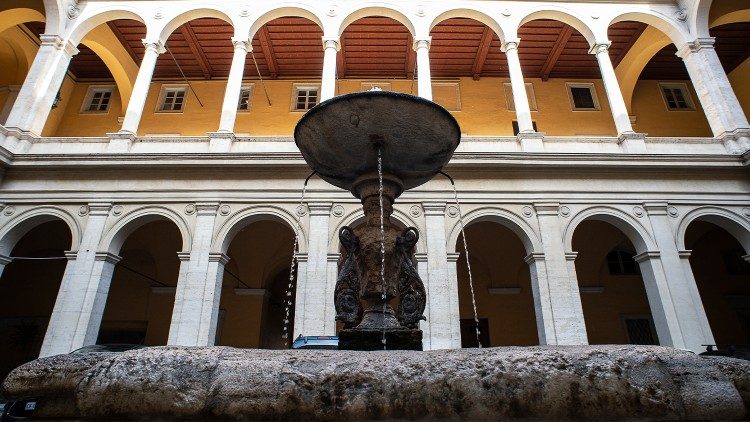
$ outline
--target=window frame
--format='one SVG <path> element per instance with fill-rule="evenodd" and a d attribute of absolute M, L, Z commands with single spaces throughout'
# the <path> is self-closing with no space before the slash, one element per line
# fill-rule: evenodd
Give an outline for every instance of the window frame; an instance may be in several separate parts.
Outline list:
<path fill-rule="evenodd" d="M 290 108 L 290 112 L 307 112 L 311 108 L 320 103 L 321 85 L 318 83 L 295 83 L 292 88 L 292 92 Z M 304 109 L 297 109 L 297 100 L 300 91 L 304 90 L 308 91 L 313 89 L 317 91 L 317 96 L 315 104 L 312 107 Z M 308 104 L 307 100 L 305 104 Z"/>
<path fill-rule="evenodd" d="M 460 85 L 460 81 L 433 81 L 430 86 L 434 92 L 434 87 L 439 86 L 454 87 L 456 92 L 456 100 L 457 108 L 453 109 L 445 107 L 444 108 L 450 112 L 458 112 L 462 111 L 462 105 Z"/>
<path fill-rule="evenodd" d="M 630 320 L 646 320 L 648 321 L 652 336 L 654 341 L 657 346 L 661 345 L 658 333 L 654 323 L 653 316 L 650 314 L 620 314 L 621 324 L 628 342 L 628 344 L 637 345 L 633 341 L 628 330 L 627 321 Z"/>
<path fill-rule="evenodd" d="M 165 113 L 169 114 L 182 113 L 186 110 L 187 102 L 189 91 L 189 86 L 186 84 L 163 84 L 161 87 L 160 92 L 156 106 L 155 113 Z M 177 91 L 180 90 L 184 92 L 183 100 L 181 109 L 175 110 L 164 109 L 164 102 L 166 98 L 168 91 Z"/>
<path fill-rule="evenodd" d="M 114 91 L 116 87 L 113 85 L 90 85 L 87 90 L 87 92 L 81 105 L 80 114 L 107 114 L 110 112 L 112 101 L 114 97 Z M 106 110 L 90 110 L 91 103 L 95 95 L 100 92 L 102 93 L 106 92 L 110 93 L 109 99 Z"/>
<path fill-rule="evenodd" d="M 572 111 L 577 112 L 594 112 L 601 111 L 601 104 L 598 99 L 598 95 L 595 84 L 590 82 L 566 82 L 565 85 Z M 591 94 L 592 99 L 594 104 L 594 108 L 580 108 L 576 107 L 574 99 L 572 92 L 572 88 L 587 88 Z"/>
<path fill-rule="evenodd" d="M 506 103 L 506 110 L 510 112 L 516 112 L 515 107 L 513 94 L 512 89 L 512 84 L 508 82 L 503 83 L 505 99 Z M 538 105 L 535 94 L 533 83 L 525 82 L 524 84 L 525 86 L 529 104 L 530 112 L 538 112 Z"/>
<path fill-rule="evenodd" d="M 249 84 L 244 84 L 241 86 L 239 100 L 238 98 L 237 111 L 239 113 L 245 113 L 250 112 L 252 108 L 252 104 L 255 90 L 255 84 L 251 83 Z M 246 109 L 242 109 L 240 108 L 242 97 L 242 91 L 249 91 L 249 95 Z"/>
<path fill-rule="evenodd" d="M 697 110 L 689 88 L 687 84 L 683 82 L 659 82 L 658 84 L 662 99 L 668 112 L 691 112 Z M 677 89 L 682 90 L 683 96 L 687 103 L 687 108 L 671 108 L 665 92 L 664 88 L 673 89 Z"/>

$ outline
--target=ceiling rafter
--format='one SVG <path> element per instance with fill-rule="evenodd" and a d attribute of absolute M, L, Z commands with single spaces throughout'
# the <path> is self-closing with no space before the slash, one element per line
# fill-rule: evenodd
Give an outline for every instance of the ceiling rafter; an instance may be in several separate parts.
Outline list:
<path fill-rule="evenodd" d="M 413 48 L 413 38 L 411 34 L 409 34 L 407 40 L 406 52 L 405 73 L 407 79 L 413 79 L 416 67 L 416 52 Z"/>
<path fill-rule="evenodd" d="M 202 48 L 199 48 L 199 41 L 190 24 L 188 21 L 186 24 L 182 25 L 180 29 L 182 34 L 187 42 L 189 47 L 197 61 L 206 79 L 211 79 L 213 72 Z"/>
<path fill-rule="evenodd" d="M 345 43 L 344 38 L 342 35 L 339 40 L 339 50 L 337 56 L 337 74 L 339 79 L 345 78 L 346 74 L 346 64 L 345 47 Z"/>
<path fill-rule="evenodd" d="M 131 57 L 134 62 L 139 65 L 140 61 L 131 45 L 125 37 L 119 28 L 115 25 L 114 21 L 108 21 L 107 24 L 110 29 Z"/>
<path fill-rule="evenodd" d="M 615 69 L 624 58 L 636 42 L 647 28 L 647 24 L 641 24 L 623 47 L 618 56 L 612 60 L 613 65 Z"/>
<path fill-rule="evenodd" d="M 573 28 L 569 25 L 563 23 L 563 27 L 544 64 L 541 69 L 540 76 L 543 81 L 548 81 L 549 76 L 573 33 Z"/>
<path fill-rule="evenodd" d="M 260 41 L 262 50 L 267 63 L 270 75 L 272 79 L 276 79 L 278 76 L 278 65 L 276 57 L 273 50 L 267 25 L 263 25 L 258 32 L 259 41 Z"/>
<path fill-rule="evenodd" d="M 491 45 L 493 40 L 494 35 L 494 31 L 488 27 L 485 26 L 482 36 L 477 54 L 472 68 L 473 78 L 475 80 L 479 80 Z"/>

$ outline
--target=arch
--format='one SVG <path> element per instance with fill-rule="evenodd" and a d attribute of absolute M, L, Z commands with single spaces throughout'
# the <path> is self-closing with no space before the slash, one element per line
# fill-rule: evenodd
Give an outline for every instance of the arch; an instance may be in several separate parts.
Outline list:
<path fill-rule="evenodd" d="M 335 227 L 330 233 L 328 253 L 339 253 L 340 246 L 340 242 L 338 234 L 341 228 L 345 226 L 355 226 L 364 221 L 365 217 L 362 209 L 358 208 L 340 219 L 339 223 Z M 426 253 L 426 242 L 423 230 L 419 230 L 420 226 L 407 213 L 394 209 L 390 219 L 400 228 L 404 229 L 408 227 L 417 227 L 419 232 L 419 238 L 415 248 L 416 253 Z"/>
<path fill-rule="evenodd" d="M 0 255 L 8 255 L 19 240 L 33 228 L 43 223 L 55 220 L 61 220 L 68 226 L 71 233 L 71 242 L 70 251 L 77 251 L 80 244 L 81 234 L 81 229 L 79 224 L 72 214 L 62 208 L 54 207 L 39 207 L 23 212 L 7 223 L 0 230 Z"/>
<path fill-rule="evenodd" d="M 5 53 L 10 53 L 10 55 L 5 56 L 4 59 L 8 76 L 12 76 L 12 80 L 7 78 L 5 82 L 21 85 L 25 81 L 28 71 L 36 56 L 39 47 L 21 30 L 8 30 L 0 35 L 0 41 L 3 45 L 0 48 Z"/>
<path fill-rule="evenodd" d="M 248 225 L 257 221 L 268 220 L 279 222 L 285 225 L 299 236 L 299 252 L 302 253 L 306 251 L 307 245 L 306 234 L 296 218 L 292 213 L 281 207 L 262 205 L 264 206 L 251 206 L 238 211 L 225 221 L 215 235 L 211 247 L 212 252 L 226 253 L 232 241 L 238 232 Z"/>
<path fill-rule="evenodd" d="M 748 5 L 748 8 L 734 11 L 724 14 L 714 19 L 709 22 L 709 28 L 713 28 L 719 26 L 733 23 L 750 22 L 750 5 Z"/>
<path fill-rule="evenodd" d="M 475 20 L 482 23 L 494 31 L 502 42 L 505 40 L 504 33 L 499 23 L 495 19 L 484 13 L 476 10 L 466 9 L 451 9 L 440 14 L 433 19 L 429 25 L 428 32 L 432 30 L 437 25 L 445 20 L 453 18 L 467 18 Z"/>
<path fill-rule="evenodd" d="M 637 40 L 615 70 L 627 109 L 632 113 L 632 103 L 635 89 L 641 74 L 647 65 L 655 55 L 670 43 L 670 38 L 656 27 L 649 26 Z"/>
<path fill-rule="evenodd" d="M 252 40 L 259 29 L 267 23 L 275 19 L 283 17 L 299 17 L 308 19 L 314 22 L 323 30 L 322 20 L 314 10 L 307 5 L 294 3 L 293 4 L 285 3 L 274 5 L 272 9 L 265 12 L 255 19 L 251 25 L 248 34 L 248 39 Z"/>
<path fill-rule="evenodd" d="M 696 37 L 710 37 L 708 30 L 709 28 L 709 19 L 710 11 L 713 1 L 714 0 L 697 0 L 693 9 L 690 20 L 691 30 L 694 33 Z"/>
<path fill-rule="evenodd" d="M 698 220 L 708 222 L 717 225 L 731 234 L 742 246 L 747 254 L 750 254 L 750 223 L 740 215 L 726 209 L 717 207 L 706 206 L 698 208 L 687 213 L 683 218 L 677 228 L 676 239 L 679 250 L 685 250 L 685 236 L 691 223 Z"/>
<path fill-rule="evenodd" d="M 521 26 L 530 21 L 540 19 L 550 19 L 562 22 L 571 26 L 584 36 L 591 47 L 597 42 L 594 32 L 588 24 L 575 16 L 575 12 L 559 6 L 546 5 L 532 9 L 522 18 L 516 28 L 516 34 Z"/>
<path fill-rule="evenodd" d="M 65 26 L 66 11 L 65 6 L 65 2 L 62 0 L 43 0 L 44 13 L 49 18 L 46 22 L 45 33 L 50 34 L 56 34 L 62 32 Z"/>
<path fill-rule="evenodd" d="M 607 29 L 618 22 L 629 21 L 634 21 L 646 24 L 660 31 L 670 39 L 672 43 L 678 46 L 685 44 L 690 39 L 690 35 L 681 27 L 673 21 L 669 20 L 662 16 L 641 11 L 635 10 L 626 10 L 613 17 L 607 25 Z"/>
<path fill-rule="evenodd" d="M 135 210 L 125 215 L 110 229 L 105 233 L 99 245 L 99 251 L 106 251 L 115 255 L 119 254 L 123 244 L 132 233 L 145 224 L 156 220 L 165 219 L 174 223 L 180 232 L 182 241 L 182 252 L 190 252 L 192 242 L 190 230 L 186 221 L 176 212 L 165 207 L 153 206 L 147 206 Z"/>
<path fill-rule="evenodd" d="M 573 252 L 572 243 L 573 236 L 578 225 L 585 220 L 597 220 L 606 222 L 616 227 L 624 233 L 635 247 L 638 254 L 648 251 L 654 251 L 658 249 L 654 240 L 646 228 L 633 217 L 618 209 L 610 207 L 593 207 L 584 210 L 575 215 L 564 229 L 564 246 L 566 252 Z"/>
<path fill-rule="evenodd" d="M 473 210 L 464 216 L 465 224 L 467 227 L 473 223 L 487 221 L 496 223 L 505 226 L 516 234 L 523 244 L 527 254 L 542 252 L 541 241 L 533 228 L 523 219 L 519 216 L 505 209 L 492 207 L 485 207 L 479 209 Z M 461 233 L 461 222 L 457 220 L 449 232 L 448 237 L 447 249 L 448 253 L 456 252 L 456 244 Z"/>
<path fill-rule="evenodd" d="M 0 32 L 2 32 L 17 25 L 29 22 L 45 22 L 46 18 L 44 13 L 38 9 L 28 7 L 28 5 L 20 5 L 19 3 L 18 7 L 5 9 L 0 11 Z"/>
<path fill-rule="evenodd" d="M 370 5 L 358 8 L 347 15 L 343 18 L 337 32 L 336 36 L 340 37 L 349 25 L 359 19 L 372 16 L 384 16 L 395 20 L 404 25 L 414 38 L 416 35 L 415 24 L 405 15 L 401 12 L 395 9 L 390 4 L 370 3 Z"/>
<path fill-rule="evenodd" d="M 78 45 L 85 36 L 95 28 L 110 21 L 122 19 L 134 20 L 146 25 L 146 19 L 140 15 L 137 9 L 130 7 L 123 6 L 115 9 L 100 9 L 94 12 L 90 15 L 82 15 L 76 22 L 70 32 L 69 39 L 74 45 Z"/>
<path fill-rule="evenodd" d="M 214 18 L 222 20 L 230 24 L 234 28 L 236 27 L 235 23 L 230 16 L 217 9 L 207 8 L 197 8 L 181 13 L 170 20 L 162 27 L 157 38 L 155 34 L 147 33 L 147 39 L 156 39 L 166 44 L 167 40 L 176 29 L 182 25 L 192 20 L 202 18 Z"/>

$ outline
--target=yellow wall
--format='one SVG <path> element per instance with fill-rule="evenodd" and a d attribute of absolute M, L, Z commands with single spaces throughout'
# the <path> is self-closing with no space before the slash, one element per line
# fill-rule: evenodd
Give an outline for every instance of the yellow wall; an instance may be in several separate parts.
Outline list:
<path fill-rule="evenodd" d="M 750 59 L 747 59 L 740 65 L 731 72 L 728 76 L 731 84 L 746 115 L 750 118 Z"/>
<path fill-rule="evenodd" d="M 640 80 L 636 85 L 633 98 L 633 113 L 636 117 L 636 124 L 634 128 L 635 132 L 644 132 L 651 136 L 702 136 L 711 137 L 712 133 L 696 93 L 690 81 L 668 81 L 670 82 L 685 83 L 689 90 L 695 109 L 694 111 L 668 111 L 660 90 L 659 81 L 647 80 Z"/>

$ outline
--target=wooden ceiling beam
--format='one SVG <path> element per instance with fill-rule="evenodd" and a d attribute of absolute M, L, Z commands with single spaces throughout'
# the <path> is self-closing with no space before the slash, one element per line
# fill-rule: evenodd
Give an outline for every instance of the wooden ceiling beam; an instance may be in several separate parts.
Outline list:
<path fill-rule="evenodd" d="M 115 21 L 108 21 L 107 24 L 118 40 L 122 45 L 137 65 L 141 62 L 140 61 L 131 45 L 114 22 Z"/>
<path fill-rule="evenodd" d="M 264 56 L 266 59 L 267 64 L 271 78 L 274 79 L 278 78 L 278 65 L 276 57 L 274 54 L 273 47 L 271 43 L 270 36 L 268 30 L 267 25 L 263 25 L 258 32 L 259 39 Z"/>
<path fill-rule="evenodd" d="M 734 70 L 750 57 L 750 44 L 748 44 L 745 50 L 735 59 L 731 61 L 728 61 L 726 68 L 726 73 L 728 74 Z"/>
<path fill-rule="evenodd" d="M 540 75 L 543 81 L 548 81 L 549 76 L 573 33 L 573 29 L 570 25 L 564 24 L 564 25 L 556 40 L 554 45 L 551 50 L 547 59 L 541 70 Z"/>
<path fill-rule="evenodd" d="M 200 47 L 197 37 L 192 29 L 189 21 L 187 23 L 181 26 L 180 30 L 182 34 L 187 42 L 189 47 L 200 67 L 203 74 L 206 79 L 211 79 L 212 75 L 212 69 L 203 51 Z"/>
<path fill-rule="evenodd" d="M 489 27 L 485 27 L 480 43 L 476 57 L 472 68 L 473 80 L 479 80 L 481 74 L 493 39 L 494 33 Z"/>
<path fill-rule="evenodd" d="M 619 55 L 612 60 L 613 64 L 613 67 L 617 67 L 627 54 L 646 29 L 647 25 L 642 23 L 638 28 L 623 47 Z"/>
<path fill-rule="evenodd" d="M 339 79 L 342 79 L 346 77 L 346 64 L 345 47 L 345 43 L 343 35 L 339 38 L 339 50 L 337 56 L 337 74 Z"/>
<path fill-rule="evenodd" d="M 405 70 L 405 74 L 407 79 L 413 79 L 416 67 L 416 52 L 413 48 L 413 38 L 410 33 L 407 38 L 406 53 Z"/>

